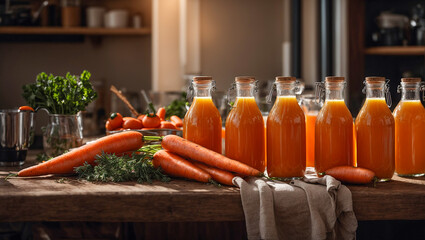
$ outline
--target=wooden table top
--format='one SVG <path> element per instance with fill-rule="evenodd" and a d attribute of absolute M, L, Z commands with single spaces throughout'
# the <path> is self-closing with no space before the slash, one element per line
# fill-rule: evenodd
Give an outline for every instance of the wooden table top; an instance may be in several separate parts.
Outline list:
<path fill-rule="evenodd" d="M 15 178 L 3 179 L 11 172 L 16 172 L 17 168 L 0 168 L 0 221 L 5 222 L 28 221 L 85 221 L 108 222 L 171 222 L 200 221 L 204 222 L 213 221 L 244 221 L 244 216 L 240 198 L 239 189 L 235 187 L 219 187 L 200 183 L 181 180 L 174 180 L 168 183 L 156 182 L 149 184 L 139 184 L 135 182 L 115 183 L 94 183 L 78 180 L 73 177 L 55 177 L 49 176 L 30 178 Z M 425 177 L 411 179 L 394 176 L 392 181 L 385 183 L 377 183 L 376 187 L 370 186 L 348 186 L 352 193 L 354 210 L 358 220 L 414 220 L 425 219 Z M 27 160 L 27 165 L 34 163 L 34 153 Z"/>

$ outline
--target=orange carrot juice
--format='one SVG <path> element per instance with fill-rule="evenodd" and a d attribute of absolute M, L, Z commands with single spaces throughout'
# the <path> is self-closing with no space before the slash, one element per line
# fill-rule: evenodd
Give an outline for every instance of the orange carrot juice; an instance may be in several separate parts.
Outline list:
<path fill-rule="evenodd" d="M 337 166 L 348 165 L 353 167 L 354 156 L 353 133 L 353 119 L 350 112 L 344 102 L 343 93 L 345 82 L 344 77 L 326 77 L 325 84 L 326 100 L 317 117 L 315 128 L 315 168 L 319 176 L 328 169 Z"/>
<path fill-rule="evenodd" d="M 419 176 L 425 174 L 425 142 L 424 144 L 425 136 L 425 109 L 419 100 L 413 100 L 411 101 L 401 101 L 394 111 L 395 123 L 395 136 L 396 140 L 395 161 L 396 172 L 400 175 L 406 175 Z"/>
<path fill-rule="evenodd" d="M 299 177 L 303 177 L 306 166 L 306 143 L 305 120 L 304 114 L 297 101 L 295 95 L 293 96 L 278 96 L 274 105 L 270 112 L 267 122 L 267 171 L 269 177 L 288 178 Z"/>
<path fill-rule="evenodd" d="M 238 97 L 226 120 L 226 131 L 225 146 L 226 156 L 244 163 L 262 172 L 265 170 L 265 137 L 263 117 L 255 101 L 254 97 Z"/>
<path fill-rule="evenodd" d="M 309 167 L 314 167 L 315 144 L 315 124 L 317 116 L 316 114 L 308 114 L 308 113 L 305 115 L 306 119 L 306 166 Z"/>
<path fill-rule="evenodd" d="M 352 166 L 354 153 L 353 144 L 353 119 L 343 100 L 327 100 L 325 103 L 321 111 L 317 117 L 315 129 L 316 132 L 315 137 L 315 168 L 317 173 L 325 172 L 328 169 L 337 166 L 348 165 Z"/>
<path fill-rule="evenodd" d="M 196 143 L 207 148 L 216 152 L 221 153 L 222 145 L 222 124 L 221 117 L 211 98 L 199 97 L 195 97 L 194 101 L 192 105 L 186 115 L 184 119 L 183 133 L 183 137 L 188 140 Z"/>
<path fill-rule="evenodd" d="M 221 154 L 222 152 L 222 122 L 220 114 L 213 102 L 210 93 L 213 86 L 213 82 L 211 77 L 202 76 L 198 77 L 194 77 L 193 85 L 195 97 L 191 106 L 185 116 L 183 124 L 183 137 L 188 140 Z"/>
<path fill-rule="evenodd" d="M 357 166 L 369 169 L 375 173 L 376 177 L 382 180 L 391 179 L 394 173 L 395 166 L 394 159 L 394 150 L 395 146 L 394 142 L 395 132 L 394 119 L 390 111 L 384 98 L 367 98 L 355 121 L 357 144 Z"/>

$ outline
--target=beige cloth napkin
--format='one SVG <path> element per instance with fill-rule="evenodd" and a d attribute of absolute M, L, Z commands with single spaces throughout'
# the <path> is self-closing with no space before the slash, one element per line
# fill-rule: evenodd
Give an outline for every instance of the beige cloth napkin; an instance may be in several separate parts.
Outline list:
<path fill-rule="evenodd" d="M 322 178 L 315 178 L 300 180 L 295 180 L 288 184 L 283 182 L 267 180 L 263 178 L 256 178 L 252 177 L 245 180 L 239 177 L 235 177 L 233 181 L 236 186 L 240 187 L 241 198 L 245 216 L 248 239 L 263 239 L 267 240 L 276 239 L 355 239 L 355 235 L 357 227 L 357 221 L 352 206 L 352 199 L 350 190 L 337 180 L 330 176 L 325 176 Z"/>

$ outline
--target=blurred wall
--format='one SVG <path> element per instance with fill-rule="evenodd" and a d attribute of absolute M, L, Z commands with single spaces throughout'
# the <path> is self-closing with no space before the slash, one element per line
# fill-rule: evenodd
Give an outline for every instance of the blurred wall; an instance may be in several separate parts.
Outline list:
<path fill-rule="evenodd" d="M 37 74 L 43 71 L 47 73 L 52 73 L 58 75 L 65 75 L 67 71 L 75 74 L 79 74 L 85 69 L 91 72 L 93 81 L 104 81 L 108 84 L 115 84 L 118 88 L 125 87 L 132 90 L 150 89 L 151 85 L 151 41 L 149 37 L 103 37 L 100 45 L 95 45 L 86 37 L 84 42 L 68 43 L 60 43 L 42 42 L 38 43 L 10 42 L 0 42 L 0 108 L 11 108 L 26 104 L 21 96 L 21 85 L 34 82 Z"/>
<path fill-rule="evenodd" d="M 254 76 L 259 80 L 268 80 L 282 74 L 282 54 L 283 32 L 283 17 L 284 9 L 282 0 L 269 0 L 265 1 L 257 0 L 216 0 L 212 1 L 208 0 L 200 0 L 200 26 L 201 42 L 200 46 L 201 64 L 201 73 L 205 75 L 212 75 L 216 81 L 218 90 L 227 90 L 234 79 L 235 76 L 244 75 L 250 75 Z"/>
<path fill-rule="evenodd" d="M 184 85 L 183 76 L 181 64 L 179 42 L 181 28 L 180 25 L 180 1 L 172 0 L 153 0 L 152 9 L 152 32 L 153 30 L 152 39 L 153 39 L 152 46 L 152 89 L 155 91 L 180 91 Z"/>

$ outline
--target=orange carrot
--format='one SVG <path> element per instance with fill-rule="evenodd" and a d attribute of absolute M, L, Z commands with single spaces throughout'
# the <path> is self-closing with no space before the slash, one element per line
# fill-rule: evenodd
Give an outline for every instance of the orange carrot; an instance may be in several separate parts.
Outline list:
<path fill-rule="evenodd" d="M 197 167 L 187 160 L 184 159 L 179 156 L 167 151 L 163 150 L 159 150 L 159 151 L 155 153 L 152 162 L 156 168 L 160 167 L 166 173 L 173 176 L 178 177 L 182 177 L 202 182 L 208 182 L 212 179 L 210 175 L 204 171 Z"/>
<path fill-rule="evenodd" d="M 20 106 L 18 109 L 18 110 L 23 111 L 30 111 L 34 112 L 34 109 L 32 107 L 28 106 Z"/>
<path fill-rule="evenodd" d="M 143 128 L 143 126 L 142 121 L 138 120 L 139 119 L 126 117 L 123 119 L 125 119 L 122 125 L 123 128 L 126 129 L 139 129 Z"/>
<path fill-rule="evenodd" d="M 161 123 L 160 128 L 167 129 L 176 129 L 175 125 L 170 122 L 166 121 L 161 121 Z"/>
<path fill-rule="evenodd" d="M 263 174 L 259 171 L 243 163 L 233 160 L 213 151 L 194 143 L 175 135 L 168 135 L 163 138 L 162 143 L 162 147 L 167 150 L 171 152 L 175 153 L 185 158 L 192 159 L 223 170 L 234 172 L 249 176 L 262 176 Z"/>
<path fill-rule="evenodd" d="M 370 183 L 374 180 L 375 176 L 374 172 L 368 169 L 358 167 L 348 166 L 337 166 L 326 170 L 325 175 L 329 175 L 342 182 L 356 184 L 365 184 Z"/>
<path fill-rule="evenodd" d="M 156 114 L 161 120 L 162 121 L 166 120 L 165 119 L 166 113 L 166 109 L 163 107 L 162 107 L 158 109 Z"/>
<path fill-rule="evenodd" d="M 95 156 L 101 154 L 102 152 L 109 153 L 120 153 L 137 150 L 143 146 L 143 134 L 135 131 L 124 131 L 126 132 L 117 133 L 103 137 L 92 143 L 84 145 L 43 163 L 21 170 L 17 175 L 22 177 L 31 176 L 36 176 L 50 174 L 67 174 L 74 173 L 74 168 L 82 165 L 86 162 L 90 164 L 93 164 L 95 160 Z"/>
<path fill-rule="evenodd" d="M 171 122 L 173 122 L 176 126 L 177 127 L 182 127 L 183 125 L 182 119 L 175 115 L 174 115 L 170 117 Z"/>
<path fill-rule="evenodd" d="M 193 161 L 192 163 L 196 166 L 203 170 L 212 176 L 213 180 L 225 185 L 234 186 L 233 182 L 232 181 L 235 176 L 235 175 L 227 171 L 226 171 L 203 164 L 199 162 Z"/>

